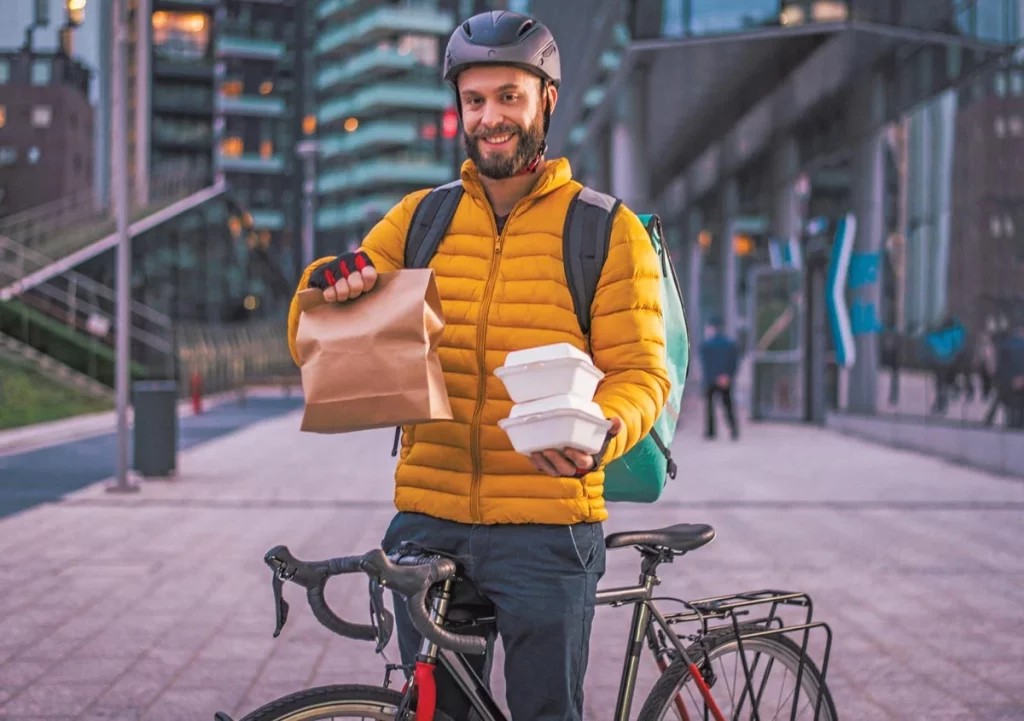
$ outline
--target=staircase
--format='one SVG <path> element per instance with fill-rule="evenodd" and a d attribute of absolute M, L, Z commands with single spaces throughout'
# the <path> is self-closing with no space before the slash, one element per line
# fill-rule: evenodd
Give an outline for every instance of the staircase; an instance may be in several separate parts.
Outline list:
<path fill-rule="evenodd" d="M 111 388 L 76 370 L 5 334 L 0 333 L 0 357 L 6 357 L 14 361 L 27 360 L 49 377 L 65 386 L 83 393 L 91 397 L 103 400 L 110 400 L 114 397 Z"/>
<path fill-rule="evenodd" d="M 111 207 L 98 207 L 91 191 L 70 196 L 0 220 L 0 235 L 8 240 L 0 250 L 0 301 L 6 301 L 72 269 L 87 260 L 117 245 L 116 221 Z M 147 203 L 131 203 L 129 235 L 134 237 L 225 192 L 224 184 L 205 185 L 205 178 L 185 165 L 170 164 L 160 169 L 150 180 Z"/>
<path fill-rule="evenodd" d="M 20 292 L 0 298 L 0 331 L 28 345 L 47 352 L 69 366 L 102 383 L 113 385 L 116 306 L 115 291 L 71 269 L 19 288 L 10 263 L 0 263 L 0 286 L 18 287 Z M 133 300 L 130 311 L 133 375 L 141 379 L 151 375 L 174 376 L 174 347 L 171 318 Z M 51 268 L 53 263 L 47 258 L 0 235 L 0 258 L 19 257 L 32 266 Z"/>
<path fill-rule="evenodd" d="M 118 240 L 109 210 L 97 211 L 92 198 L 74 196 L 0 221 L 0 329 L 4 352 L 27 358 L 61 383 L 73 383 L 91 393 L 110 393 L 115 381 L 116 294 L 113 289 L 75 270 L 83 262 L 115 247 Z M 284 318 L 217 324 L 175 322 L 164 314 L 133 299 L 130 310 L 132 379 L 178 379 L 181 394 L 187 394 L 191 373 L 200 373 L 205 393 L 238 388 L 244 383 L 297 375 L 286 344 Z M 223 184 L 203 187 L 186 176 L 170 173 L 151 181 L 151 203 L 132 209 L 134 221 L 128 230 L 133 238 L 226 192 Z M 246 261 L 249 273 L 257 268 Z"/>

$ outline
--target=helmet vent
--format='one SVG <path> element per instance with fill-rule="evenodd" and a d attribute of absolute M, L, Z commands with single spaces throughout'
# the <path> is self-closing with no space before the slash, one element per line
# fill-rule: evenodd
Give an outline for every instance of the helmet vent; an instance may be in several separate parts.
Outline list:
<path fill-rule="evenodd" d="M 535 20 L 529 19 L 524 22 L 520 27 L 517 34 L 520 38 L 527 34 L 535 25 Z"/>
<path fill-rule="evenodd" d="M 467 37 L 472 37 L 472 32 L 470 23 L 467 21 L 462 24 L 462 29 Z"/>

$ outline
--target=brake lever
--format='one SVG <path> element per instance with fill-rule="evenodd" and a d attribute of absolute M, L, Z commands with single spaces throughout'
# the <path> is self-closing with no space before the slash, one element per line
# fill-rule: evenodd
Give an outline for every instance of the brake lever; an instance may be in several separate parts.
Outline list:
<path fill-rule="evenodd" d="M 272 583 L 275 606 L 275 611 L 276 627 L 273 634 L 274 639 L 279 636 L 288 618 L 289 604 L 283 599 L 283 584 L 284 582 L 279 573 L 274 572 Z"/>
<path fill-rule="evenodd" d="M 376 653 L 380 654 L 387 645 L 393 632 L 394 626 L 394 617 L 384 604 L 383 591 L 383 586 L 376 578 L 370 577 L 370 598 L 371 618 L 377 630 L 377 639 Z"/>

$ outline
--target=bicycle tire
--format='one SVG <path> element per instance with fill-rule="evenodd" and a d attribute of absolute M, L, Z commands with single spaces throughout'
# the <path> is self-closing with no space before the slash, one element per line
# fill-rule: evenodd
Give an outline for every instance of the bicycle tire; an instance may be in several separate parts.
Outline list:
<path fill-rule="evenodd" d="M 349 684 L 318 687 L 290 694 L 268 703 L 244 717 L 241 721 L 312 721 L 322 718 L 346 718 L 338 712 L 350 711 L 364 714 L 354 718 L 366 718 L 365 709 L 372 706 L 374 713 L 396 713 L 404 695 L 396 690 L 364 685 Z M 450 717 L 438 710 L 434 716 L 435 721 L 451 721 Z M 382 715 L 379 719 L 389 719 L 395 716 Z M 415 712 L 409 716 L 410 721 L 415 720 Z"/>
<path fill-rule="evenodd" d="M 682 660 L 678 659 L 666 668 L 652 688 L 638 716 L 638 721 L 661 721 L 666 718 L 675 718 L 666 714 L 673 713 L 672 705 L 675 697 L 690 678 L 690 672 Z M 787 668 L 797 669 L 801 654 L 800 647 L 785 635 L 779 635 L 747 639 L 743 639 L 744 652 L 755 651 L 792 665 Z M 827 685 L 822 683 L 820 671 L 811 659 L 805 656 L 801 691 L 821 692 L 822 700 L 817 721 L 837 721 L 836 709 Z M 707 654 L 711 661 L 728 651 L 738 649 L 735 632 L 730 628 L 710 632 L 703 640 L 709 650 Z M 704 662 L 704 653 L 698 642 L 687 648 L 687 652 L 700 668 Z"/>

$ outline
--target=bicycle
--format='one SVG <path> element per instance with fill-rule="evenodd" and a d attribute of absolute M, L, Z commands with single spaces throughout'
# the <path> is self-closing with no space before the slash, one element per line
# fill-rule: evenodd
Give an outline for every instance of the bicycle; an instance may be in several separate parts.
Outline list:
<path fill-rule="evenodd" d="M 598 606 L 634 606 L 614 720 L 627 721 L 634 701 L 640 660 L 645 640 L 661 674 L 638 713 L 640 721 L 655 721 L 674 716 L 681 721 L 747 719 L 754 721 L 783 718 L 837 721 L 836 708 L 825 682 L 833 635 L 828 624 L 812 621 L 813 605 L 806 593 L 763 590 L 689 601 L 655 597 L 658 567 L 709 543 L 716 536 L 712 527 L 703 524 L 681 524 L 658 530 L 613 533 L 605 538 L 606 549 L 635 547 L 642 558 L 638 585 L 597 591 Z M 363 555 L 312 562 L 298 561 L 285 546 L 276 546 L 263 558 L 272 571 L 278 637 L 287 620 L 289 607 L 283 596 L 283 582 L 290 581 L 307 589 L 307 600 L 318 622 L 343 637 L 376 642 L 376 653 L 382 654 L 394 630 L 394 619 L 382 601 L 385 587 L 404 597 L 413 624 L 423 637 L 414 665 L 387 664 L 383 686 L 333 685 L 301 691 L 273 701 L 244 717 L 243 721 L 311 721 L 351 717 L 407 721 L 452 721 L 437 709 L 434 671 L 439 663 L 448 670 L 481 721 L 507 721 L 485 683 L 468 664 L 466 656 L 485 652 L 494 610 L 464 582 L 458 559 L 418 546 L 402 546 L 389 556 L 377 548 Z M 323 588 L 332 576 L 362 572 L 369 576 L 370 624 L 353 624 L 337 616 L 326 604 Z M 761 705 L 776 694 L 768 691 L 769 674 L 776 663 L 795 678 L 792 691 L 780 688 L 774 714 Z M 813 629 L 822 629 L 825 638 L 821 670 L 808 656 L 809 635 Z M 807 608 L 806 620 L 786 627 L 778 612 L 783 606 Z M 681 603 L 686 610 L 665 615 L 657 608 L 656 601 Z M 407 682 L 402 690 L 391 688 L 391 674 L 402 670 Z M 683 639 L 672 627 L 693 622 L 698 628 Z M 738 620 L 764 605 L 770 607 L 765 617 Z M 731 684 L 723 659 L 734 655 Z M 214 721 L 233 721 L 225 713 L 217 713 Z M 789 636 L 802 631 L 799 645 Z M 810 716 L 797 715 L 808 708 Z"/>

